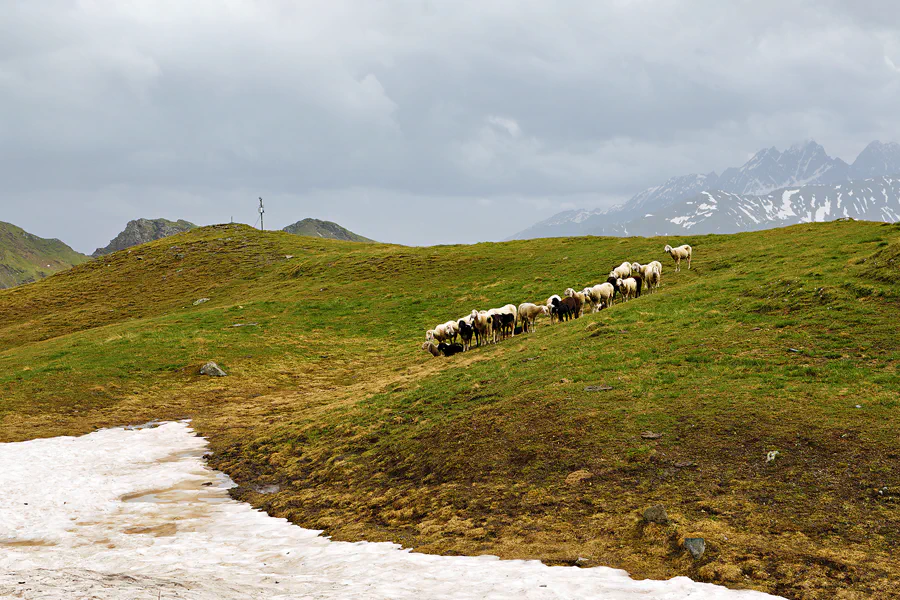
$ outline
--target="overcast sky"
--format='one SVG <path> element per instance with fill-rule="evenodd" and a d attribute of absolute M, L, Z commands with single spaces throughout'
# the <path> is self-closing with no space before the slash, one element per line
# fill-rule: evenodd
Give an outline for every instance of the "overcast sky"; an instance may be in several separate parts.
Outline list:
<path fill-rule="evenodd" d="M 897 2 L 612 0 L 343 1 L 195 0 L 1 0 L 0 13 L 0 217 L 44 237 L 58 237 L 84 253 L 104 245 L 133 217 L 184 218 L 199 224 L 256 220 L 256 196 L 266 198 L 266 228 L 279 228 L 307 216 L 333 220 L 367 237 L 411 245 L 503 239 L 560 210 L 614 204 L 671 176 L 738 166 L 758 149 L 812 138 L 848 162 L 871 140 L 900 141 L 900 6 Z"/>

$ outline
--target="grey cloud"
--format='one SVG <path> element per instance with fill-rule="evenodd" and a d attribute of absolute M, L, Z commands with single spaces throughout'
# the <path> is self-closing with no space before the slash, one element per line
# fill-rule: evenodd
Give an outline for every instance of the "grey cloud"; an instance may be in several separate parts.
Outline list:
<path fill-rule="evenodd" d="M 163 216 L 210 224 L 251 208 L 257 194 L 278 201 L 285 223 L 308 216 L 332 217 L 351 229 L 361 214 L 360 234 L 404 244 L 501 239 L 565 207 L 608 205 L 677 174 L 717 170 L 740 163 L 759 148 L 813 138 L 848 161 L 871 139 L 900 140 L 894 107 L 900 76 L 900 8 L 891 2 L 711 2 L 512 2 L 228 2 L 54 2 L 3 4 L 0 8 L 0 176 L 4 182 L 0 216 L 40 234 L 60 237 L 85 251 L 107 242 L 129 218 Z M 451 221 L 454 213 L 512 206 L 495 227 L 481 230 Z"/>

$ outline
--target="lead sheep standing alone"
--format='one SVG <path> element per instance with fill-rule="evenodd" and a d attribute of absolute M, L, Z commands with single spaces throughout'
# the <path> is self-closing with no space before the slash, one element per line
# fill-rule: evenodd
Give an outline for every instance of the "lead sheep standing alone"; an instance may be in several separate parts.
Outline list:
<path fill-rule="evenodd" d="M 675 262 L 675 270 L 676 272 L 680 271 L 680 264 L 682 260 L 687 259 L 689 271 L 691 267 L 692 247 L 686 244 L 673 249 L 669 244 L 665 246 L 664 251 L 671 255 Z"/>

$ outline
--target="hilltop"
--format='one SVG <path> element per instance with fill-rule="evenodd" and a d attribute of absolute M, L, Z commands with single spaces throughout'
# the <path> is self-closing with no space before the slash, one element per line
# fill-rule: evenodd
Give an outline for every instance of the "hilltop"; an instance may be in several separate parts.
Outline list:
<path fill-rule="evenodd" d="M 350 231 L 334 222 L 326 221 L 310 218 L 306 218 L 284 228 L 283 231 L 293 234 L 298 235 L 357 242 L 373 242 L 373 240 L 364 237 Z"/>
<path fill-rule="evenodd" d="M 114 252 L 174 235 L 198 227 L 192 223 L 183 220 L 173 221 L 165 219 L 141 219 L 129 221 L 124 230 L 115 237 L 106 247 L 96 249 L 92 255 L 94 257 L 102 256 Z"/>
<path fill-rule="evenodd" d="M 87 256 L 79 253 L 57 239 L 44 239 L 29 233 L 12 224 L 0 222 L 0 288 L 7 288 L 35 281 L 89 260 Z"/>
<path fill-rule="evenodd" d="M 896 315 L 900 300 L 900 226 L 847 220 L 739 234 L 665 238 L 568 238 L 425 248 L 353 243 L 255 230 L 242 224 L 205 227 L 100 258 L 30 285 L 0 293 L 0 442 L 87 432 L 99 427 L 187 417 L 212 446 L 211 465 L 234 477 L 234 495 L 280 517 L 344 540 L 390 540 L 423 552 L 538 558 L 552 564 L 606 565 L 626 569 L 637 577 L 666 578 L 679 575 L 798 598 L 898 597 L 900 533 L 900 454 L 896 449 L 897 371 Z M 425 329 L 478 308 L 535 300 L 604 279 L 609 268 L 627 259 L 645 262 L 657 258 L 664 266 L 661 291 L 566 324 L 539 323 L 535 333 L 445 359 L 434 359 L 419 348 Z M 676 274 L 661 247 L 689 242 L 694 248 L 694 268 Z M 707 539 L 707 553 L 697 562 L 677 549 L 681 538 L 694 535 Z M 640 513 L 653 504 L 664 504 L 672 521 L 668 525 L 642 524 Z M 203 378 L 197 370 L 213 359 L 229 373 L 225 378 Z"/>

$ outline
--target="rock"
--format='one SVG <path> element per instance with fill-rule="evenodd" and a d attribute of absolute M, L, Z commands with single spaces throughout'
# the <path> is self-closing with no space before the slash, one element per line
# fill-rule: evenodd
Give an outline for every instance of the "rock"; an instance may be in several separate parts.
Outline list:
<path fill-rule="evenodd" d="M 586 386 L 584 389 L 585 392 L 591 392 L 608 391 L 614 389 L 610 386 L 600 385 L 592 385 L 590 386 Z"/>
<path fill-rule="evenodd" d="M 678 461 L 680 462 L 675 462 L 674 465 L 677 468 L 688 468 L 696 466 L 696 463 L 692 461 Z"/>
<path fill-rule="evenodd" d="M 662 434 L 649 431 L 645 431 L 640 434 L 642 438 L 647 439 L 660 439 L 662 436 Z"/>
<path fill-rule="evenodd" d="M 193 302 L 193 306 L 196 306 L 209 301 L 211 299 L 207 298 L 201 298 Z"/>
<path fill-rule="evenodd" d="M 568 485 L 578 485 L 585 481 L 589 480 L 593 477 L 593 473 L 589 471 L 583 469 L 571 473 L 566 477 L 565 482 Z"/>
<path fill-rule="evenodd" d="M 216 377 L 223 377 L 227 375 L 215 362 L 210 361 L 205 364 L 201 367 L 200 372 L 203 375 L 211 376 Z"/>
<path fill-rule="evenodd" d="M 700 559 L 705 551 L 705 538 L 685 538 L 683 545 L 686 550 L 691 554 L 694 559 Z"/>
<path fill-rule="evenodd" d="M 669 521 L 664 505 L 656 505 L 646 509 L 643 514 L 643 517 L 646 522 L 666 525 Z"/>

